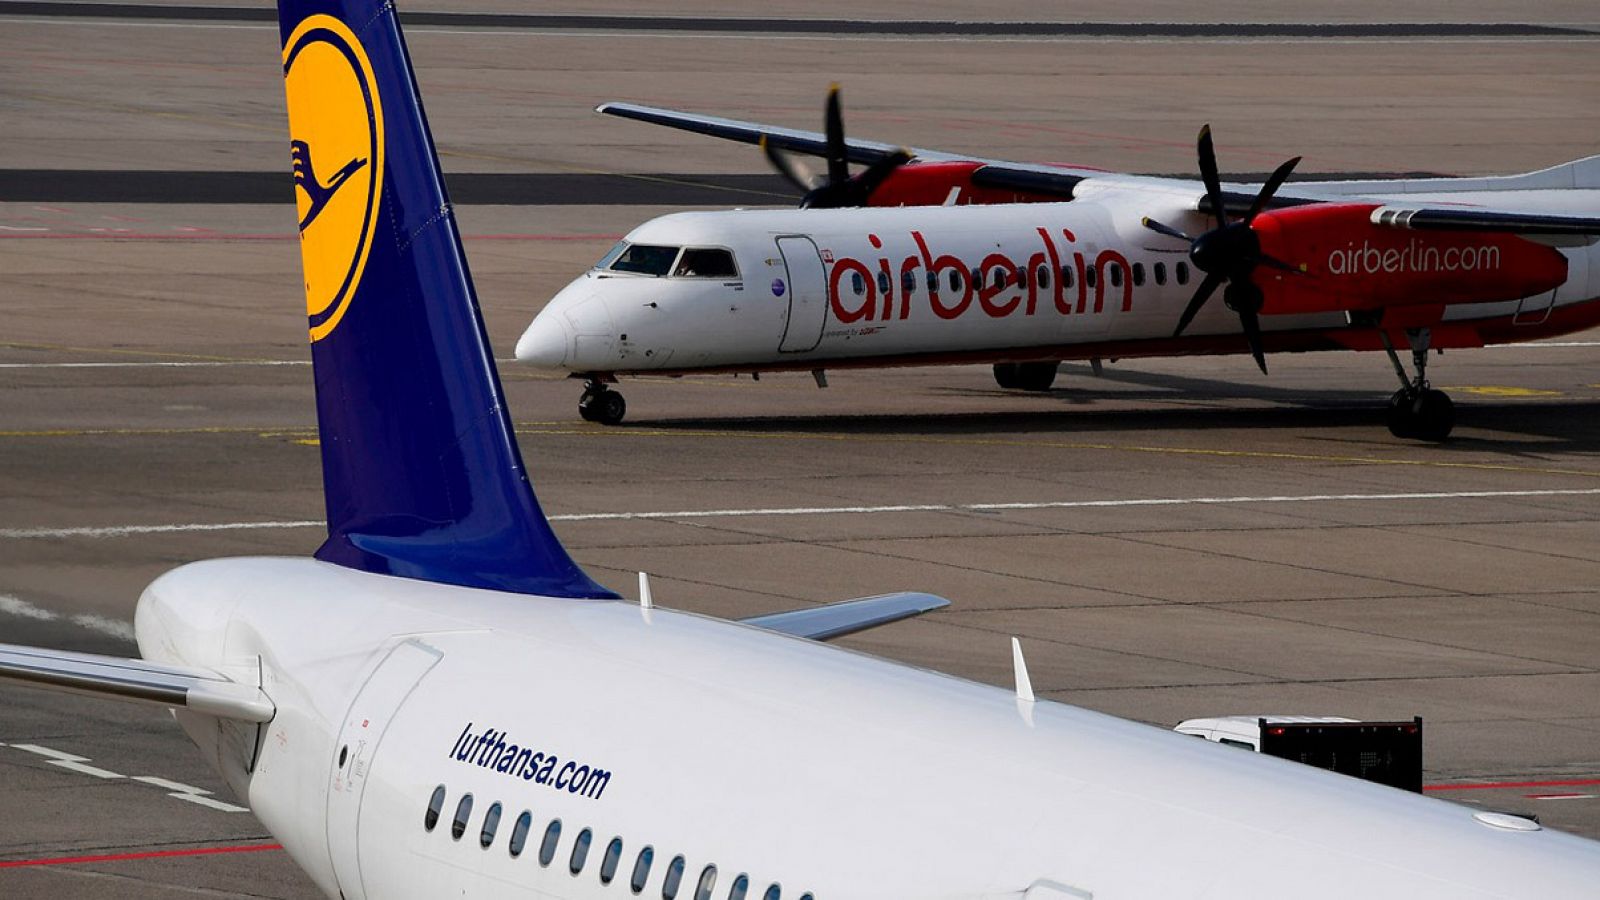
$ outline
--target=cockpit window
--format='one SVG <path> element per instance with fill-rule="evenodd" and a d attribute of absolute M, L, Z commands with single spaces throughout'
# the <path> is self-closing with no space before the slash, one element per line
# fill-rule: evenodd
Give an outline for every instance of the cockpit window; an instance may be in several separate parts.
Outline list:
<path fill-rule="evenodd" d="M 624 251 L 628 249 L 628 242 L 624 240 L 616 243 L 595 266 L 596 269 L 604 270 L 609 268 Z"/>
<path fill-rule="evenodd" d="M 738 272 L 731 252 L 725 249 L 709 248 L 688 248 L 683 253 L 673 274 L 677 277 L 732 278 L 738 277 Z"/>
<path fill-rule="evenodd" d="M 681 248 L 668 246 L 633 244 L 624 247 L 609 266 L 610 271 L 633 273 L 659 277 L 669 274 Z"/>

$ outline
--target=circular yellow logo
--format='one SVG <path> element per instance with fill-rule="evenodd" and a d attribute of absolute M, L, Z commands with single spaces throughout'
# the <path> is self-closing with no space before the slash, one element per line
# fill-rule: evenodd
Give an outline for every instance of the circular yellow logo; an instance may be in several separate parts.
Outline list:
<path fill-rule="evenodd" d="M 291 140 L 291 151 L 311 342 L 331 334 L 344 314 L 360 282 L 371 244 L 382 182 L 384 140 L 382 108 L 370 61 L 355 35 L 340 19 L 320 14 L 304 18 L 285 43 L 283 59 Z"/>

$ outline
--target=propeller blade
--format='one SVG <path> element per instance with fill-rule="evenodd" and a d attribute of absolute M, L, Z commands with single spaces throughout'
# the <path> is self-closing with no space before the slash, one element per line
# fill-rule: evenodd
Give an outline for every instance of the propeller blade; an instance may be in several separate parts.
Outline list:
<path fill-rule="evenodd" d="M 1208 273 L 1185 309 L 1174 332 L 1173 337 L 1180 336 L 1226 276 L 1214 273 Z"/>
<path fill-rule="evenodd" d="M 1285 162 L 1274 171 L 1258 193 L 1243 221 L 1248 224 L 1262 211 L 1302 158 L 1297 156 Z"/>
<path fill-rule="evenodd" d="M 1200 131 L 1198 141 L 1198 156 L 1200 170 L 1209 200 L 1220 227 L 1227 224 L 1216 157 L 1210 128 L 1208 123 Z"/>
<path fill-rule="evenodd" d="M 1261 371 L 1264 375 L 1268 373 L 1263 350 L 1258 315 L 1255 309 L 1246 306 L 1240 309 L 1239 315 L 1252 355 Z"/>
<path fill-rule="evenodd" d="M 802 192 L 807 193 L 817 187 L 817 177 L 807 167 L 792 155 L 778 148 L 769 141 L 766 135 L 762 135 L 759 144 L 761 149 L 772 166 L 787 180 Z"/>
<path fill-rule="evenodd" d="M 840 88 L 837 83 L 830 87 L 826 105 L 825 120 L 825 131 L 827 151 L 828 179 L 831 184 L 841 184 L 849 178 L 849 173 L 840 99 Z"/>
<path fill-rule="evenodd" d="M 873 163 L 854 179 L 856 188 L 859 192 L 861 204 L 864 205 L 870 196 L 895 170 L 909 162 L 914 157 L 907 149 L 900 148 Z"/>
<path fill-rule="evenodd" d="M 1174 228 L 1163 224 L 1148 217 L 1143 217 L 1142 222 L 1143 226 L 1151 230 L 1164 235 L 1192 243 L 1194 238 Z"/>

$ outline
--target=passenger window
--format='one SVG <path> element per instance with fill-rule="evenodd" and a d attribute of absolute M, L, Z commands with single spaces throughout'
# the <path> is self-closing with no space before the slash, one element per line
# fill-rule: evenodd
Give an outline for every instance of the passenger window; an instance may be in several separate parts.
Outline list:
<path fill-rule="evenodd" d="M 592 841 L 592 830 L 584 827 L 577 836 L 575 840 L 569 862 L 570 872 L 575 876 L 581 872 L 586 862 L 587 855 Z"/>
<path fill-rule="evenodd" d="M 902 288 L 905 294 L 909 295 L 915 292 L 916 284 L 916 279 L 914 270 L 907 270 L 902 273 Z"/>
<path fill-rule="evenodd" d="M 814 895 L 808 892 L 801 895 L 800 900 L 814 900 Z"/>
<path fill-rule="evenodd" d="M 1037 270 L 1035 275 L 1037 286 L 1040 290 L 1048 289 L 1050 285 L 1050 269 L 1045 266 L 1040 266 Z"/>
<path fill-rule="evenodd" d="M 609 884 L 613 880 L 622 855 L 623 843 L 620 837 L 614 837 L 609 845 L 603 857 L 599 873 L 599 877 L 602 884 Z"/>
<path fill-rule="evenodd" d="M 523 811 L 515 822 L 509 842 L 509 850 L 511 857 L 516 858 L 523 852 L 531 827 L 532 817 L 530 811 Z"/>
<path fill-rule="evenodd" d="M 981 269 L 977 267 L 973 267 L 969 274 L 971 282 L 980 290 L 984 284 L 984 275 Z"/>
<path fill-rule="evenodd" d="M 889 276 L 886 272 L 880 271 L 877 276 L 878 287 L 880 294 L 888 294 L 891 285 Z"/>
<path fill-rule="evenodd" d="M 1063 288 L 1069 289 L 1073 287 L 1074 283 L 1074 269 L 1068 264 L 1063 264 L 1060 269 Z"/>
<path fill-rule="evenodd" d="M 1119 264 L 1113 263 L 1108 268 L 1110 284 L 1114 287 L 1121 287 L 1123 282 L 1122 268 Z"/>
<path fill-rule="evenodd" d="M 646 885 L 653 862 L 653 847 L 647 846 L 640 851 L 633 868 L 630 885 L 633 894 L 640 894 Z"/>
<path fill-rule="evenodd" d="M 766 891 L 763 896 L 763 900 L 780 900 L 781 896 L 781 888 L 779 884 L 773 883 Z"/>
<path fill-rule="evenodd" d="M 673 275 L 680 277 L 732 278 L 739 276 L 732 254 L 729 250 L 710 248 L 687 248 L 683 253 Z"/>
<path fill-rule="evenodd" d="M 473 795 L 469 793 L 464 795 L 458 803 L 454 816 L 451 829 L 452 838 L 458 840 L 464 835 L 473 804 Z"/>
<path fill-rule="evenodd" d="M 728 896 L 728 900 L 746 900 L 749 886 L 749 879 L 747 874 L 742 873 L 734 879 Z"/>
<path fill-rule="evenodd" d="M 852 273 L 851 284 L 854 295 L 859 296 L 865 294 L 865 282 L 863 276 L 858 272 Z"/>
<path fill-rule="evenodd" d="M 960 270 L 954 269 L 950 269 L 948 279 L 950 289 L 953 293 L 961 290 L 961 285 L 963 274 Z"/>
<path fill-rule="evenodd" d="M 715 865 L 707 865 L 703 870 L 698 881 L 693 900 L 710 900 L 712 891 L 714 890 L 717 876 L 717 869 Z"/>
<path fill-rule="evenodd" d="M 431 832 L 436 826 L 441 813 L 443 804 L 446 798 L 446 787 L 441 784 L 434 789 L 424 816 L 424 827 L 426 832 Z"/>
<path fill-rule="evenodd" d="M 1088 267 L 1085 272 L 1085 282 L 1088 288 L 1095 288 L 1097 285 L 1097 268 L 1093 267 Z"/>
<path fill-rule="evenodd" d="M 1153 266 L 1153 274 L 1155 282 L 1158 286 L 1166 284 L 1166 268 L 1164 262 L 1156 262 Z"/>
<path fill-rule="evenodd" d="M 678 893 L 686 866 L 685 859 L 681 854 L 673 858 L 664 877 L 661 895 L 664 900 L 675 900 Z"/>
<path fill-rule="evenodd" d="M 1188 283 L 1189 279 L 1189 269 L 1187 263 L 1181 261 L 1176 264 L 1176 280 L 1179 285 L 1184 285 Z"/>
<path fill-rule="evenodd" d="M 1019 287 L 1026 288 L 1028 278 L 1027 273 L 1027 269 L 1023 267 L 1018 267 L 1015 272 L 1016 278 L 1016 282 Z"/>
<path fill-rule="evenodd" d="M 562 825 L 558 818 L 550 822 L 545 833 L 539 854 L 539 862 L 542 867 L 548 867 L 554 858 L 557 849 Z"/>
<path fill-rule="evenodd" d="M 1142 286 L 1145 281 L 1145 271 L 1142 263 L 1137 262 L 1132 264 L 1132 278 L 1134 286 Z"/>
<path fill-rule="evenodd" d="M 938 289 L 938 280 L 937 273 L 932 270 L 928 270 L 926 277 L 927 286 L 929 294 L 937 293 Z"/>
<path fill-rule="evenodd" d="M 1007 273 L 1005 269 L 997 267 L 992 271 L 992 286 L 995 288 L 1002 288 L 1006 286 L 1007 280 Z"/>
<path fill-rule="evenodd" d="M 502 806 L 501 802 L 494 802 L 486 812 L 480 834 L 480 846 L 487 849 L 493 842 L 502 814 Z"/>
<path fill-rule="evenodd" d="M 679 248 L 675 247 L 650 245 L 630 245 L 620 254 L 610 266 L 611 271 L 634 273 L 659 277 L 664 276 L 672 269 L 672 265 L 679 253 Z"/>

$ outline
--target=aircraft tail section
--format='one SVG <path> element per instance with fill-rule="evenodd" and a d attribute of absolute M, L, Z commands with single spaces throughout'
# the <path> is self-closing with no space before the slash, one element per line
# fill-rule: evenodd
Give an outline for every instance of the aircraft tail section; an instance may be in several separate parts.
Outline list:
<path fill-rule="evenodd" d="M 561 547 L 536 501 L 520 456 L 396 13 L 388 0 L 279 0 L 279 11 L 293 172 L 315 382 L 329 535 L 316 557 L 351 568 L 445 583 L 562 597 L 615 597 L 586 576 Z"/>

